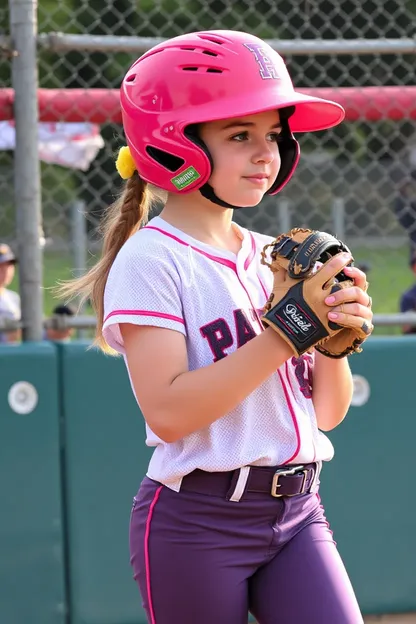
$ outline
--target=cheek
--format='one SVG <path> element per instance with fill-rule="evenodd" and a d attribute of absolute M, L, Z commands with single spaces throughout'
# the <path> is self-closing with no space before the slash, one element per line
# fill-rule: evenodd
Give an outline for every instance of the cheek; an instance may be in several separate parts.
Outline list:
<path fill-rule="evenodd" d="M 210 180 L 213 181 L 230 180 L 230 178 L 241 175 L 241 167 L 239 163 L 238 155 L 234 151 L 227 149 L 227 145 L 225 148 L 211 151 L 211 155 L 213 164 L 213 168 Z"/>

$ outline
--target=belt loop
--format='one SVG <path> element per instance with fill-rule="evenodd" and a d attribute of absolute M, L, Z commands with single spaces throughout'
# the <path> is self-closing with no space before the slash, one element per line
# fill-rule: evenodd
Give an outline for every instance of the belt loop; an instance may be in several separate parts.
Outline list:
<path fill-rule="evenodd" d="M 309 487 L 309 491 L 312 493 L 318 490 L 318 486 L 320 482 L 319 479 L 320 474 L 322 467 L 322 461 L 315 461 L 316 465 L 314 477 Z"/>
<path fill-rule="evenodd" d="M 250 466 L 242 466 L 239 470 L 238 478 L 235 487 L 230 496 L 229 496 L 227 492 L 227 497 L 229 501 L 235 502 L 239 502 L 244 493 L 246 487 L 250 472 Z"/>

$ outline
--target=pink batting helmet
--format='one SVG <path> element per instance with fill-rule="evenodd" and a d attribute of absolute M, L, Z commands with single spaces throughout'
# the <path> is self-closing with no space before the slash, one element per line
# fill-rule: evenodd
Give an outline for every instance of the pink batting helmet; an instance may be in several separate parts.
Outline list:
<path fill-rule="evenodd" d="M 258 37 L 242 32 L 218 30 L 192 33 L 173 38 L 154 47 L 138 59 L 129 69 L 123 80 L 120 93 L 123 124 L 127 142 L 139 174 L 144 180 L 170 192 L 185 193 L 199 189 L 206 197 L 207 188 L 214 192 L 208 184 L 212 169 L 212 160 L 206 147 L 192 128 L 195 124 L 280 109 L 284 124 L 279 147 L 282 162 L 278 176 L 268 193 L 275 194 L 290 180 L 299 158 L 299 146 L 292 133 L 323 130 L 336 125 L 343 120 L 345 113 L 340 104 L 296 92 L 284 62 L 280 55 Z"/>

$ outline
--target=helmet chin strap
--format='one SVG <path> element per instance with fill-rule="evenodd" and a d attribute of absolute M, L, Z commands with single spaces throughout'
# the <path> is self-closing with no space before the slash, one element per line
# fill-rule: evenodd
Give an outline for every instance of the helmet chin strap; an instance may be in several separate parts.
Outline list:
<path fill-rule="evenodd" d="M 239 209 L 243 207 L 230 204 L 224 201 L 217 196 L 212 186 L 207 182 L 202 186 L 199 190 L 203 197 L 216 204 L 222 207 L 235 210 Z"/>

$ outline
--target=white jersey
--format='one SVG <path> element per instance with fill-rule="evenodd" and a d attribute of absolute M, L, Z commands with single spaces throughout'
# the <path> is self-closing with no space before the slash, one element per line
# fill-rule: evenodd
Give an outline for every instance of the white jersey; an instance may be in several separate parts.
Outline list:
<path fill-rule="evenodd" d="M 272 289 L 272 272 L 260 262 L 260 252 L 265 245 L 271 242 L 271 237 L 251 232 L 235 225 L 242 238 L 242 246 L 237 255 L 200 242 L 172 226 L 158 216 L 128 240 L 120 251 L 111 269 L 105 290 L 104 303 L 105 311 L 103 333 L 108 344 L 123 355 L 124 351 L 119 323 L 157 326 L 181 332 L 185 336 L 190 370 L 201 368 L 227 356 L 263 330 L 259 315 Z M 318 430 L 312 400 L 312 385 L 313 355 L 307 354 L 299 358 L 291 358 L 234 409 L 204 429 L 193 433 L 174 443 L 165 443 L 146 427 L 148 445 L 156 447 L 149 465 L 147 476 L 179 492 L 182 477 L 196 469 L 208 471 L 229 471 L 245 465 L 274 466 L 289 463 L 302 463 L 332 459 L 334 449 L 328 438 Z"/>

